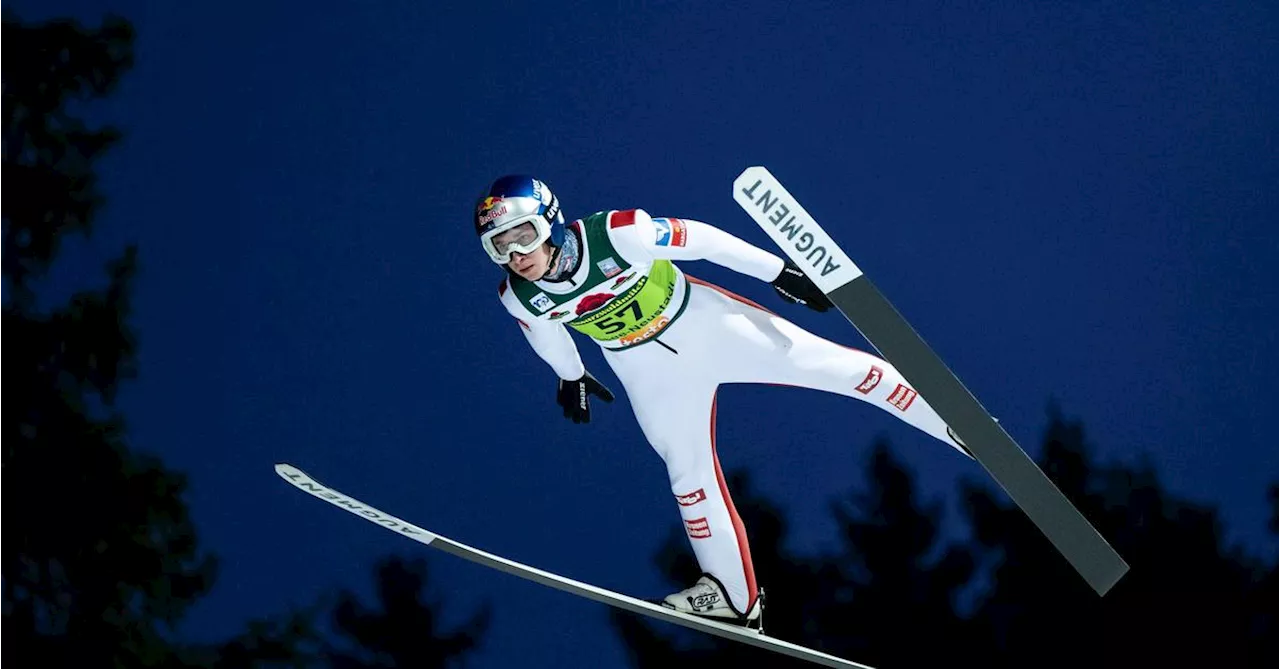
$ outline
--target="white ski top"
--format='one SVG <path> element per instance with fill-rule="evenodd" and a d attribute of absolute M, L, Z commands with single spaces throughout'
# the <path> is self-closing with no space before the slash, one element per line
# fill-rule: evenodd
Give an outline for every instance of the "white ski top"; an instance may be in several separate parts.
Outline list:
<path fill-rule="evenodd" d="M 539 281 L 531 282 L 544 292 L 534 297 L 545 299 L 547 294 L 559 296 L 571 291 L 578 295 L 591 292 L 592 287 L 569 288 L 589 275 L 593 262 L 608 263 L 613 256 L 600 260 L 592 255 L 588 239 L 600 230 L 586 230 L 586 226 L 604 226 L 612 252 L 646 276 L 658 261 L 706 260 L 766 282 L 776 279 L 785 264 L 783 259 L 704 222 L 689 219 L 653 218 L 642 209 L 625 212 L 610 212 L 609 216 L 595 216 L 577 220 L 570 226 L 579 232 L 581 240 L 579 267 L 570 283 Z M 564 323 L 554 320 L 567 314 L 568 308 L 559 312 L 548 303 L 543 313 L 535 313 L 515 295 L 514 283 L 527 281 L 517 277 L 510 277 L 500 285 L 500 300 L 509 313 L 518 320 L 529 343 L 536 353 L 564 380 L 576 380 L 586 372 L 576 346 Z M 681 290 L 685 290 L 683 272 L 674 267 Z M 625 291 L 627 275 L 615 281 Z M 605 349 L 607 342 L 597 341 Z"/>

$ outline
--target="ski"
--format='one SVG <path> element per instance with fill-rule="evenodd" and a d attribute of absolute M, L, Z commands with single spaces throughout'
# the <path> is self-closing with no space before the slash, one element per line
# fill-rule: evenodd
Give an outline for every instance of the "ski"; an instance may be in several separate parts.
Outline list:
<path fill-rule="evenodd" d="M 443 537 L 371 506 L 336 490 L 325 486 L 296 467 L 282 463 L 274 466 L 277 474 L 297 488 L 379 526 L 410 539 L 453 555 L 500 571 L 566 592 L 635 613 L 645 615 L 723 638 L 740 642 L 825 666 L 859 669 L 873 668 L 745 629 L 692 616 L 648 602 L 522 564 Z"/>
<path fill-rule="evenodd" d="M 961 442 L 1100 597 L 1105 594 L 1127 571 L 1129 566 L 993 418 L 857 266 L 766 168 L 753 165 L 742 172 L 733 183 L 733 198 L 826 295 L 883 358 L 893 365 L 959 436 Z"/>

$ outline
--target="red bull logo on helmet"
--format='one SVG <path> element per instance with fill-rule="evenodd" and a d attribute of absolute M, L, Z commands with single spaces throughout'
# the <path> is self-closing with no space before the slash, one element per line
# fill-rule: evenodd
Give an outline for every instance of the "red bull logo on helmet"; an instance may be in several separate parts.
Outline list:
<path fill-rule="evenodd" d="M 508 210 L 503 202 L 504 198 L 500 196 L 488 196 L 483 199 L 477 208 L 477 225 L 481 227 L 506 214 Z"/>
<path fill-rule="evenodd" d="M 497 218 L 506 214 L 508 209 L 504 206 L 500 206 L 497 208 L 486 212 L 481 215 L 478 220 L 479 224 L 483 226 L 489 223 Z"/>

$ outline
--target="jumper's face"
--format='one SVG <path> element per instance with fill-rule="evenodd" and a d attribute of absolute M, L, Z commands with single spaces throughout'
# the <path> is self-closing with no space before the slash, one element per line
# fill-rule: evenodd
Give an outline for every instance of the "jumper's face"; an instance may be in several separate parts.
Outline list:
<path fill-rule="evenodd" d="M 549 269 L 550 255 L 550 250 L 548 245 L 544 243 L 535 250 L 528 254 L 512 253 L 511 258 L 507 265 L 512 271 L 526 280 L 533 281 L 541 279 Z"/>

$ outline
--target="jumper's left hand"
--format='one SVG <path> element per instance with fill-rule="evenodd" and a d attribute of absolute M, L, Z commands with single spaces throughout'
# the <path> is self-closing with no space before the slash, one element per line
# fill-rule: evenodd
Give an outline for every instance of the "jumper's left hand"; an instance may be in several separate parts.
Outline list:
<path fill-rule="evenodd" d="M 557 389 L 557 403 L 562 407 L 565 417 L 570 419 L 575 423 L 590 423 L 590 410 L 589 395 L 595 395 L 605 402 L 613 402 L 614 394 L 588 372 L 584 372 L 583 376 L 576 380 L 567 381 L 560 378 Z"/>
<path fill-rule="evenodd" d="M 792 303 L 801 304 L 820 312 L 825 312 L 833 306 L 830 300 L 799 267 L 789 261 L 787 261 L 777 278 L 772 281 L 773 286 L 780 296 Z"/>

